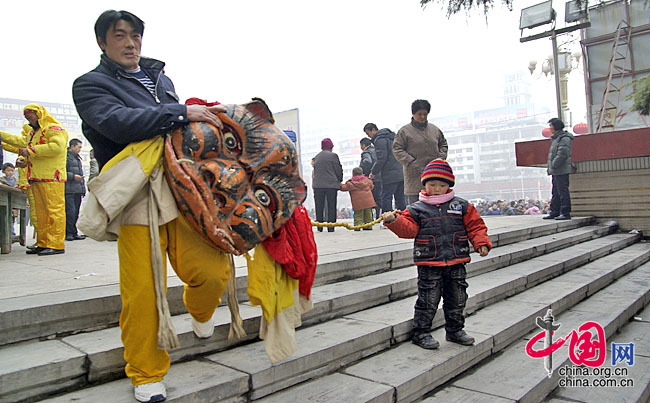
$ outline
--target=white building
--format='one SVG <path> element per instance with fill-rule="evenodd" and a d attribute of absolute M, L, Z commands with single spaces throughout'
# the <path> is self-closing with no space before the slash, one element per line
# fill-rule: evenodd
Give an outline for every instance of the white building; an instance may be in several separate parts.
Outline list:
<path fill-rule="evenodd" d="M 459 115 L 428 119 L 439 127 L 444 133 L 449 145 L 448 160 L 454 170 L 456 178 L 456 193 L 467 199 L 483 198 L 489 200 L 546 199 L 550 197 L 550 181 L 544 169 L 524 167 L 517 167 L 514 143 L 520 141 L 543 140 L 542 132 L 551 116 L 548 108 L 530 103 L 530 82 L 524 73 L 513 73 L 505 76 L 504 94 L 504 107 L 464 113 Z"/>

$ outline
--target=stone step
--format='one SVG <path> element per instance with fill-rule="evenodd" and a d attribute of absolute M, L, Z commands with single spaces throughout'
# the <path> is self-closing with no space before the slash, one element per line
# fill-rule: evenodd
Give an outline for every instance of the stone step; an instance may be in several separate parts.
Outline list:
<path fill-rule="evenodd" d="M 393 292 L 400 296 L 416 293 L 415 281 L 417 276 L 415 268 L 411 267 L 393 272 L 385 273 L 361 279 L 314 288 L 315 309 L 304 317 L 304 324 L 316 323 L 326 319 L 389 301 Z M 120 340 L 118 327 L 65 337 L 60 341 L 82 352 L 87 356 L 87 377 L 89 382 L 103 381 L 123 376 L 123 348 Z M 172 318 L 183 348 L 171 352 L 171 360 L 175 362 L 197 355 L 230 347 L 243 341 L 227 342 L 228 325 L 230 317 L 226 307 L 220 307 L 215 315 L 216 323 L 215 335 L 210 340 L 200 340 L 195 338 L 191 329 L 189 315 L 178 315 Z M 392 332 L 390 339 L 400 341 L 408 337 L 414 299 L 397 301 L 389 310 L 382 306 L 359 313 L 360 320 L 364 320 L 372 315 L 387 316 L 395 319 L 396 323 L 391 324 Z M 494 301 L 505 298 L 508 294 L 508 290 L 516 289 L 518 284 L 522 282 L 522 275 L 518 274 L 507 282 L 502 275 L 498 281 L 487 281 L 493 287 L 484 287 L 477 292 L 472 292 L 468 305 L 474 310 L 487 301 Z M 607 251 L 620 249 L 637 239 L 638 235 L 616 234 L 605 237 L 609 241 L 592 240 L 576 246 L 583 250 L 575 250 L 574 255 L 583 256 L 585 261 L 592 256 L 602 255 Z M 259 308 L 241 304 L 241 311 L 248 340 L 256 337 L 260 318 Z M 47 365 L 42 363 L 40 356 L 28 356 L 27 360 L 33 366 Z M 555 267 L 559 274 L 566 267 L 551 260 L 550 266 Z M 0 355 L 4 353 L 11 356 L 11 346 L 0 350 Z M 64 372 L 59 375 L 65 380 L 71 375 Z M 524 275 L 523 281 L 527 283 L 526 276 L 535 276 L 534 272 Z M 23 383 L 30 382 L 28 375 L 23 375 Z M 543 270 L 545 265 L 538 263 L 533 265 Z M 476 278 L 485 278 L 491 273 L 486 273 Z M 391 273 L 398 275 L 393 281 L 390 277 Z M 59 390 L 53 384 L 51 391 Z M 619 257 L 618 262 L 627 260 Z M 496 275 L 507 269 L 501 269 Z M 263 358 L 268 362 L 264 352 Z M 352 314 L 350 318 L 357 319 Z"/>
<path fill-rule="evenodd" d="M 526 333 L 534 324 L 534 315 L 543 313 L 550 305 L 562 303 L 563 299 L 571 300 L 578 291 L 571 288 L 566 294 L 549 303 L 541 303 L 529 307 L 529 312 L 524 313 L 522 304 L 503 301 L 501 310 L 487 311 L 483 309 L 470 318 L 504 316 L 508 322 L 502 329 L 495 330 L 489 326 L 494 320 L 482 325 L 478 323 L 472 333 L 478 340 L 473 347 L 463 347 L 444 341 L 443 330 L 435 331 L 442 344 L 441 349 L 434 352 L 426 351 L 407 342 L 344 369 L 343 374 L 394 387 L 397 401 L 412 400 L 418 397 L 490 355 L 496 342 L 504 344 L 508 338 L 513 339 Z M 263 343 L 255 343 L 212 355 L 206 358 L 251 375 L 251 400 L 263 397 L 270 392 L 277 391 L 306 379 L 333 372 L 350 360 L 346 348 L 353 343 L 361 343 L 354 336 L 330 327 L 328 323 L 297 331 L 303 337 L 308 336 L 309 344 L 304 345 L 299 343 L 301 352 L 282 362 L 271 366 L 263 355 Z M 391 343 L 411 324 L 413 300 L 405 305 L 404 300 L 381 307 L 346 316 L 343 320 L 350 320 L 356 326 L 362 327 L 380 324 L 391 330 Z M 319 389 L 316 385 L 322 382 L 330 383 L 324 377 L 311 381 L 310 386 L 296 391 L 292 389 L 281 392 L 279 397 L 272 397 L 281 400 L 319 401 Z M 339 341 L 329 343 L 326 349 L 322 350 L 322 343 L 311 344 L 313 339 L 328 336 Z M 341 397 L 341 401 L 357 401 L 361 385 L 355 385 L 351 396 Z M 363 356 L 384 343 L 368 341 L 369 347 L 365 350 L 357 350 L 357 355 Z M 598 280 L 594 278 L 584 278 L 584 288 Z M 310 389 L 314 390 L 314 398 L 308 398 L 305 394 Z M 647 255 L 650 248 L 646 246 L 640 253 Z M 416 376 L 414 371 L 423 372 L 422 376 Z M 529 322 L 528 329 L 520 323 Z M 382 307 L 384 317 L 378 317 Z M 619 268 L 613 265 L 613 272 Z M 435 371 L 431 371 L 433 364 Z"/>
<path fill-rule="evenodd" d="M 472 257 L 472 261 L 467 267 L 468 277 L 475 276 L 492 270 L 510 265 L 552 252 L 612 233 L 616 230 L 616 223 L 607 223 L 599 225 L 583 227 L 549 235 L 542 235 L 542 236 L 499 247 L 490 252 L 489 256 L 481 257 L 476 255 Z"/>
<path fill-rule="evenodd" d="M 316 388 L 313 381 L 305 382 L 288 389 L 287 392 L 278 392 L 258 400 L 261 403 L 284 403 L 293 401 L 306 402 L 357 402 L 390 403 L 394 402 L 394 389 L 390 386 L 377 383 L 363 379 L 336 372 L 320 378 Z M 353 396 L 355 400 L 348 400 Z"/>
<path fill-rule="evenodd" d="M 172 365 L 165 378 L 168 391 L 167 402 L 233 402 L 242 401 L 241 396 L 245 395 L 249 389 L 248 380 L 248 375 L 212 362 L 203 360 L 197 360 Z M 133 395 L 133 388 L 129 379 L 121 379 L 121 380 L 96 386 L 92 388 L 77 391 L 46 400 L 50 402 L 66 403 L 71 402 L 96 402 L 131 403 L 135 402 Z"/>
<path fill-rule="evenodd" d="M 577 374 L 574 379 L 559 374 L 563 382 L 569 386 L 558 386 L 545 400 L 546 402 L 563 401 L 584 402 L 605 401 L 646 402 L 650 401 L 650 305 L 639 313 L 616 334 L 611 338 L 607 340 L 607 359 L 604 365 L 603 375 L 597 376 L 591 375 L 586 377 L 583 369 L 578 372 L 568 372 L 568 374 Z M 612 354 L 611 343 L 634 344 L 632 353 L 633 361 L 632 365 L 625 361 L 619 362 L 613 367 L 611 358 Z M 584 386 L 585 379 L 591 387 Z M 571 363 L 570 368 L 576 368 L 575 364 Z M 593 382 L 597 379 L 597 383 Z"/>
<path fill-rule="evenodd" d="M 468 313 L 494 302 L 515 294 L 526 288 L 530 288 L 549 279 L 574 268 L 603 256 L 613 251 L 619 250 L 633 244 L 638 239 L 632 234 L 615 234 L 604 238 L 592 240 L 554 252 L 536 257 L 526 261 L 505 266 L 509 270 L 498 270 L 474 277 L 468 290 L 469 295 L 482 294 L 468 303 L 466 309 Z M 648 258 L 645 254 L 636 258 L 636 260 L 627 264 L 635 267 Z M 629 253 L 636 254 L 634 247 Z M 484 293 L 485 288 L 492 291 Z"/>
<path fill-rule="evenodd" d="M 390 352 L 384 353 L 363 362 L 363 371 L 354 369 L 344 370 L 344 374 L 336 374 L 341 384 L 348 383 L 353 384 L 356 379 L 364 379 L 364 385 L 389 385 L 396 387 L 397 401 L 418 399 L 418 393 L 413 393 L 405 399 L 400 398 L 400 391 L 408 395 L 409 391 L 404 385 L 391 382 L 415 366 L 421 368 L 415 373 L 429 372 L 429 379 L 436 379 L 430 372 L 443 377 L 459 363 L 458 358 L 453 362 L 449 355 L 444 355 L 443 350 L 450 347 L 460 351 L 464 348 L 443 341 L 441 349 L 431 354 L 407 343 L 399 346 L 400 351 L 389 356 Z M 480 333 L 492 334 L 495 347 L 499 345 L 499 333 L 494 330 L 507 318 L 515 322 L 528 323 L 528 328 L 534 328 L 534 317 L 544 313 L 546 306 L 535 312 L 536 307 L 505 301 L 481 311 L 468 319 L 467 329 L 484 326 Z M 624 320 L 644 301 L 648 304 L 648 286 L 644 286 L 637 280 L 648 274 L 646 268 L 618 283 L 601 296 L 608 300 L 608 294 L 619 294 L 619 300 L 625 300 L 626 304 L 620 304 L 608 323 L 615 323 L 620 320 Z M 466 385 L 458 386 L 452 385 L 436 393 L 434 397 L 425 399 L 426 402 L 439 401 L 443 402 L 490 401 L 502 402 L 511 401 L 512 397 L 506 398 L 473 390 L 471 381 Z M 330 384 L 332 375 L 331 375 L 276 393 L 260 401 L 288 401 L 298 398 L 302 401 L 318 401 L 324 385 Z M 527 373 L 526 368 L 522 368 L 518 362 L 510 362 L 510 372 L 502 377 L 486 371 L 479 379 L 492 385 L 494 390 L 503 389 L 500 379 L 505 378 L 516 384 L 521 375 Z M 369 398 L 354 399 L 354 396 L 365 396 L 373 390 L 368 386 L 364 390 L 358 387 L 350 394 L 339 396 L 339 401 L 376 401 Z M 422 383 L 427 384 L 426 378 L 419 383 L 408 385 L 413 389 L 423 389 Z M 617 277 L 624 273 L 625 269 L 612 269 L 612 275 Z M 576 306 L 576 309 L 589 309 L 587 305 L 588 300 Z M 585 401 L 621 401 L 620 399 L 591 399 Z M 621 289 L 629 289 L 630 293 L 627 298 L 622 297 Z M 597 269 L 595 262 L 583 271 L 587 272 Z M 513 327 L 509 324 L 501 334 L 505 334 L 512 331 Z M 523 361 L 528 357 L 514 356 L 513 360 Z M 595 304 L 591 310 L 600 311 L 602 307 Z M 475 354 L 480 356 L 484 349 L 477 348 Z M 415 376 L 405 375 L 405 380 L 411 378 L 411 384 Z M 527 307 L 529 312 L 522 317 L 522 313 Z M 601 271 L 602 277 L 609 278 L 605 272 Z M 543 365 L 538 362 L 539 369 L 543 372 Z M 611 332 L 616 329 L 610 326 L 607 331 Z M 392 369 L 394 375 L 385 374 Z M 441 330 L 438 338 L 443 339 Z M 408 355 L 409 349 L 415 353 Z M 600 296 L 594 295 L 594 301 Z M 484 324 L 493 325 L 486 328 Z M 381 374 L 379 380 L 375 375 Z M 348 375 L 344 379 L 340 375 Z M 474 323 L 469 322 L 474 319 Z"/>
<path fill-rule="evenodd" d="M 479 309 L 531 288 L 542 282 L 566 272 L 576 267 L 565 265 L 562 261 L 530 259 L 532 260 L 479 275 L 469 280 L 468 299 L 465 311 L 468 316 Z M 590 263 L 589 267 L 601 267 L 605 270 L 616 268 L 613 272 L 618 276 L 650 260 L 650 248 L 643 244 L 634 244 L 626 248 L 632 242 L 638 238 L 629 234 L 617 234 L 608 237 L 616 248 L 611 250 L 608 245 L 590 245 L 590 241 L 581 245 L 582 250 L 573 250 L 573 256 L 582 256 L 585 263 L 591 256 L 608 251 L 618 251 L 615 255 L 607 256 Z M 381 306 L 348 315 L 349 318 L 376 321 L 393 326 L 393 342 L 400 342 L 410 338 L 411 326 L 410 317 L 412 317 L 415 298 L 409 298 L 392 303 L 389 308 Z M 415 270 L 408 272 L 404 268 L 402 274 L 410 276 L 407 281 L 412 282 L 411 295 L 417 294 L 417 274 Z M 611 282 L 614 278 L 613 274 L 608 272 L 604 279 L 597 278 L 595 283 L 590 286 L 592 292 L 606 281 Z M 433 325 L 442 326 L 444 319 L 438 314 Z"/>
<path fill-rule="evenodd" d="M 453 378 L 495 352 L 503 342 L 504 337 L 512 337 L 511 332 L 519 333 L 531 331 L 536 327 L 534 317 L 542 315 L 549 306 L 556 313 L 568 307 L 568 302 L 585 298 L 590 284 L 597 282 L 598 278 L 607 275 L 600 273 L 583 276 L 583 284 L 569 283 L 570 287 L 564 287 L 564 277 L 572 273 L 568 273 L 516 295 L 519 300 L 509 299 L 486 308 L 467 318 L 466 328 L 477 340 L 475 346 L 465 347 L 452 344 L 444 341 L 444 329 L 434 332 L 434 337 L 441 341 L 441 348 L 432 352 L 423 350 L 410 343 L 403 343 L 392 349 L 344 369 L 343 373 L 395 387 L 397 402 L 413 401 Z M 524 343 L 517 343 L 499 356 L 452 384 L 454 386 L 500 397 L 519 401 L 522 397 L 510 392 L 520 387 L 529 372 L 540 369 L 540 379 L 545 376 L 543 363 L 527 358 L 524 351 L 510 350 L 516 347 L 523 349 Z M 650 292 L 650 284 L 640 284 L 634 276 L 647 275 L 650 265 L 647 263 L 628 275 L 624 283 L 629 289 L 627 295 L 631 301 L 626 304 L 619 304 L 617 313 L 612 315 L 613 322 L 626 313 L 625 309 L 645 302 Z M 544 300 L 539 300 L 539 288 L 548 284 L 548 288 L 560 290 Z M 508 363 L 497 368 L 489 366 L 500 358 L 508 359 Z M 575 273 L 592 273 L 592 269 L 587 266 L 575 269 Z M 491 385 L 489 390 L 476 389 L 479 379 L 482 385 Z M 613 284 L 614 289 L 619 289 L 621 285 Z M 535 298 L 528 298 L 528 294 L 535 294 Z M 497 374 L 497 370 L 510 372 Z M 481 370 L 485 367 L 493 370 Z M 481 376 L 476 375 L 480 370 Z M 561 352 L 555 354 L 560 357 Z"/>
<path fill-rule="evenodd" d="M 523 223 L 516 225 L 509 225 L 506 227 L 490 226 L 495 229 L 488 230 L 493 246 L 502 246 L 523 241 L 529 239 L 577 228 L 581 226 L 590 225 L 596 222 L 595 217 L 574 217 L 572 220 L 566 221 L 542 220 L 541 224 L 535 219 L 535 226 L 528 223 Z"/>
<path fill-rule="evenodd" d="M 559 369 L 570 364 L 567 343 L 553 354 L 553 376 L 548 377 L 542 360 L 529 358 L 525 352 L 527 341 L 541 331 L 531 322 L 531 332 L 504 350 L 493 359 L 460 377 L 443 390 L 437 392 L 426 402 L 453 401 L 449 396 L 461 396 L 456 389 L 468 390 L 483 395 L 486 400 L 496 397 L 522 402 L 539 402 L 558 386 L 560 375 Z M 579 326 L 588 321 L 596 321 L 603 327 L 607 339 L 611 337 L 621 328 L 641 309 L 650 303 L 650 285 L 647 281 L 650 271 L 650 263 L 646 263 L 638 268 L 565 311 L 559 314 L 562 304 L 557 304 L 558 312 L 554 307 L 555 322 L 562 324 L 555 337 L 565 337 L 573 329 L 577 330 Z M 634 369 L 644 397 L 649 381 L 648 360 L 642 356 L 641 366 Z M 602 397 L 586 401 L 636 401 Z M 593 270 L 584 272 L 584 278 L 594 275 Z M 544 346 L 539 342 L 538 349 Z M 565 390 L 559 392 L 569 394 Z"/>
<path fill-rule="evenodd" d="M 118 284 L 7 299 L 0 299 L 0 345 L 38 338 L 66 335 L 88 329 L 92 330 L 117 325 L 121 306 Z M 613 232 L 616 225 L 610 224 L 582 227 L 592 221 L 590 217 L 568 221 L 523 228 L 499 229 L 491 237 L 498 246 L 520 239 L 531 239 L 520 246 L 510 245 L 504 248 L 499 247 L 492 252 L 489 258 L 481 258 L 475 254 L 474 261 L 468 267 L 468 277 L 501 267 L 566 246 Z M 412 249 L 410 244 L 398 244 L 389 246 L 366 249 L 359 251 L 327 255 L 320 257 L 314 286 L 322 285 L 412 266 Z M 183 283 L 176 277 L 169 277 L 168 282 L 168 301 L 173 315 L 187 313 L 182 301 Z M 245 266 L 238 266 L 236 283 L 239 301 L 247 301 L 247 271 Z"/>
<path fill-rule="evenodd" d="M 354 312 L 417 293 L 417 273 L 414 267 L 410 267 L 360 279 L 317 287 L 313 291 L 314 309 L 303 316 L 305 326 Z M 173 317 L 176 330 L 183 347 L 170 353 L 173 362 L 190 356 L 223 349 L 256 337 L 260 319 L 260 309 L 242 303 L 241 312 L 248 338 L 231 343 L 227 339 L 230 317 L 227 307 L 221 307 L 217 310 L 215 335 L 208 341 L 195 339 L 190 325 L 191 317 L 187 314 Z M 64 342 L 87 354 L 89 359 L 88 380 L 92 382 L 114 378 L 121 375 L 124 364 L 123 357 L 123 350 L 118 327 L 95 332 L 79 334 L 63 338 Z M 523 281 L 532 283 L 526 276 L 515 273 L 509 280 L 500 275 L 497 281 L 488 281 L 488 285 L 471 294 L 468 304 L 468 313 L 490 301 L 496 301 L 504 298 Z M 605 243 L 595 240 L 580 244 L 582 251 L 574 251 L 574 255 L 582 257 L 586 261 L 599 250 L 603 253 L 612 249 L 620 249 L 637 239 L 635 235 L 617 234 L 608 237 L 609 242 Z M 565 266 L 549 260 L 553 263 L 532 263 L 532 267 L 543 268 L 549 266 L 556 269 L 558 275 Z M 401 331 L 394 336 L 399 339 L 408 336 L 410 321 L 397 328 Z M 397 305 L 402 308 L 394 312 L 412 311 L 413 300 L 408 300 Z M 384 311 L 380 305 L 377 310 Z M 527 275 L 535 276 L 534 272 Z"/>
<path fill-rule="evenodd" d="M 51 392 L 85 384 L 86 372 L 84 367 L 86 362 L 86 355 L 78 350 L 59 341 L 53 340 L 39 343 L 23 343 L 13 346 L 10 350 L 4 349 L 0 351 L 0 403 L 13 402 Z"/>

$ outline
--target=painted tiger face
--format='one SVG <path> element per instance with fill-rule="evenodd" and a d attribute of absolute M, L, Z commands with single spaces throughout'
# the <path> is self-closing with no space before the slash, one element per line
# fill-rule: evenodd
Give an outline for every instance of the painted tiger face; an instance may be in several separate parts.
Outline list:
<path fill-rule="evenodd" d="M 291 216 L 293 210 L 303 202 L 306 196 L 306 187 L 298 172 L 298 157 L 293 143 L 283 132 L 267 120 L 271 114 L 263 103 L 255 102 L 245 105 L 223 105 L 228 112 L 218 115 L 224 125 L 223 131 L 207 123 L 193 122 L 173 131 L 165 143 L 165 173 L 180 212 L 194 229 L 211 245 L 229 253 L 241 254 L 251 249 L 279 229 Z"/>

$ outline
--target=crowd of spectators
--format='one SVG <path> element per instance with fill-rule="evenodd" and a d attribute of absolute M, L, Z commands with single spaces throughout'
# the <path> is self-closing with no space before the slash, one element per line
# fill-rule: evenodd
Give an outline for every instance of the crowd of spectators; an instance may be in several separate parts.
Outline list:
<path fill-rule="evenodd" d="M 549 202 L 545 200 L 528 200 L 520 199 L 516 201 L 506 201 L 502 200 L 492 201 L 479 201 L 473 204 L 482 216 L 489 215 L 535 215 L 548 214 L 549 208 Z"/>
<path fill-rule="evenodd" d="M 479 200 L 481 201 L 472 201 L 481 216 L 492 215 L 537 215 L 548 214 L 549 208 L 549 200 L 540 200 L 520 199 L 515 201 L 507 201 L 503 200 L 491 201 Z M 349 208 L 339 208 L 337 211 L 337 219 L 348 219 L 352 218 L 353 210 Z M 310 217 L 315 218 L 315 211 L 313 208 L 309 210 Z"/>

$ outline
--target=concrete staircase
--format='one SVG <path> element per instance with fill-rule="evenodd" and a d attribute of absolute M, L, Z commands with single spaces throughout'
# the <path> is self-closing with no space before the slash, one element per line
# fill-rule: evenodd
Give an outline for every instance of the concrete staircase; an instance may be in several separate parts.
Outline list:
<path fill-rule="evenodd" d="M 242 303 L 240 308 L 248 338 L 234 342 L 227 342 L 229 314 L 226 306 L 217 308 L 215 335 L 204 341 L 193 337 L 189 315 L 183 312 L 178 284 L 170 284 L 169 297 L 182 347 L 171 353 L 173 364 L 165 379 L 169 401 L 324 401 L 341 402 L 441 400 L 539 401 L 554 393 L 550 398 L 580 400 L 574 389 L 556 390 L 558 371 L 549 379 L 541 361 L 528 358 L 522 349 L 528 339 L 538 332 L 534 319 L 551 308 L 564 329 L 575 329 L 583 322 L 594 319 L 605 327 L 608 339 L 650 301 L 650 244 L 639 242 L 639 235 L 615 233 L 615 224 L 595 224 L 591 218 L 579 218 L 566 222 L 547 222 L 489 232 L 495 247 L 485 259 L 475 255 L 467 267 L 470 284 L 466 328 L 477 340 L 474 346 L 466 347 L 445 342 L 442 328 L 433 333 L 442 344 L 439 350 L 427 351 L 408 343 L 415 300 L 417 273 L 411 262 L 410 244 L 386 246 L 335 255 L 320 259 L 313 293 L 314 309 L 303 316 L 303 326 L 295 332 L 299 349 L 289 358 L 272 366 L 257 335 L 261 309 Z M 47 298 L 25 297 L 0 301 L 0 401 L 133 401 L 129 379 L 123 379 L 123 352 L 116 322 L 119 315 L 119 291 L 113 285 L 83 291 L 54 293 Z M 637 375 L 631 402 L 647 398 L 650 354 L 647 339 L 631 372 Z M 567 364 L 566 346 L 554 354 L 556 368 Z M 622 343 L 641 332 L 650 333 L 648 326 L 618 335 Z M 246 276 L 238 276 L 238 289 L 245 292 Z M 503 375 L 509 382 L 495 376 L 495 372 Z M 435 325 L 443 326 L 439 314 Z"/>

